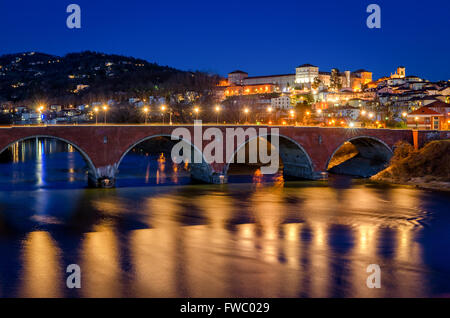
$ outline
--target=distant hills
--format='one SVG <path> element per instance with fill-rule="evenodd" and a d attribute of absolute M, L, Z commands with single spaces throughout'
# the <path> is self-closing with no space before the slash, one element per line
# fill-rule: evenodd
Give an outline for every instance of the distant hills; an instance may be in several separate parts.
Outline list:
<path fill-rule="evenodd" d="M 9 101 L 17 102 L 26 101 L 44 100 L 49 103 L 87 103 L 97 100 L 113 99 L 118 100 L 134 97 L 144 98 L 152 94 L 163 95 L 169 93 L 173 86 L 179 87 L 180 82 L 187 81 L 186 87 L 195 86 L 197 79 L 202 83 L 211 81 L 211 85 L 215 84 L 218 77 L 199 72 L 187 72 L 166 66 L 162 66 L 137 58 L 87 51 L 79 53 L 71 53 L 62 57 L 36 52 L 30 52 L 4 55 L 0 56 L 0 102 Z"/>

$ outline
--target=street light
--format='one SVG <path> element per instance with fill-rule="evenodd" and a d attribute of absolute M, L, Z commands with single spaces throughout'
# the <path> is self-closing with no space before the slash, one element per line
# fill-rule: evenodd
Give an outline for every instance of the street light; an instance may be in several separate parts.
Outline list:
<path fill-rule="evenodd" d="M 249 110 L 250 109 L 246 108 L 245 107 L 244 112 L 246 115 L 246 124 L 248 121 L 248 116 Z"/>
<path fill-rule="evenodd" d="M 144 107 L 143 109 L 145 116 L 145 124 L 147 124 L 148 115 L 149 109 L 148 107 Z"/>
<path fill-rule="evenodd" d="M 166 107 L 167 106 L 163 105 L 162 104 L 161 109 L 163 121 L 163 125 L 164 125 L 165 113 Z"/>
<path fill-rule="evenodd" d="M 217 117 L 217 124 L 219 124 L 219 114 L 221 109 L 220 106 L 216 106 L 215 109 Z"/>
<path fill-rule="evenodd" d="M 198 114 L 200 110 L 199 107 L 195 107 L 194 110 L 194 111 L 196 114 L 196 120 L 198 120 Z"/>
<path fill-rule="evenodd" d="M 98 123 L 98 116 L 99 108 L 97 107 L 95 107 L 94 110 L 96 118 L 96 126 Z"/>
<path fill-rule="evenodd" d="M 272 107 L 269 106 L 267 109 L 267 111 L 269 114 L 269 124 L 273 123 L 272 122 L 272 116 L 271 114 L 273 110 Z"/>
<path fill-rule="evenodd" d="M 106 118 L 107 120 L 106 116 L 107 118 L 106 114 L 107 116 L 108 106 L 106 105 L 103 106 L 104 116 L 104 121 L 105 125 L 107 121 Z"/>
<path fill-rule="evenodd" d="M 40 119 L 42 123 L 43 120 L 43 116 L 42 114 L 44 110 L 44 106 L 42 105 L 41 104 L 38 108 L 38 110 L 40 114 Z"/>
<path fill-rule="evenodd" d="M 294 120 L 295 116 L 295 111 L 294 110 L 290 110 L 289 113 L 291 118 Z"/>
<path fill-rule="evenodd" d="M 311 111 L 306 111 L 305 115 L 306 113 L 306 115 L 304 119 L 305 124 L 308 125 L 309 123 L 309 117 L 311 113 L 309 112 Z"/>

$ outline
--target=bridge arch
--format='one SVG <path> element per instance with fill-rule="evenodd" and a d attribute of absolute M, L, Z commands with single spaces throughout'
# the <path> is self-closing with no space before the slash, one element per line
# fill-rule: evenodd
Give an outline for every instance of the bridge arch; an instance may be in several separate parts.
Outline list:
<path fill-rule="evenodd" d="M 284 135 L 271 133 L 263 134 L 250 138 L 238 146 L 230 158 L 227 158 L 226 164 L 224 168 L 224 175 L 227 176 L 232 161 L 240 151 L 254 139 L 264 138 L 267 139 L 271 136 L 279 136 L 279 148 L 278 150 L 280 159 L 283 164 L 283 174 L 287 176 L 306 179 L 314 179 L 315 177 L 313 162 L 309 154 L 301 144 L 289 137 Z"/>
<path fill-rule="evenodd" d="M 356 136 L 346 140 L 336 148 L 328 159 L 325 168 L 328 171 L 332 173 L 350 175 L 362 177 L 369 177 L 384 169 L 388 165 L 393 153 L 391 147 L 382 140 L 372 136 L 361 135 L 363 136 Z M 357 151 L 352 154 L 348 151 L 352 148 Z M 346 145 L 348 146 L 343 153 L 339 153 Z"/>
<path fill-rule="evenodd" d="M 10 143 L 4 147 L 0 149 L 0 154 L 2 153 L 15 144 L 29 140 L 38 139 L 40 138 L 45 139 L 53 139 L 58 140 L 70 145 L 76 149 L 81 155 L 87 164 L 88 165 L 89 181 L 93 181 L 97 180 L 97 170 L 92 160 L 88 154 L 79 146 L 75 143 L 67 139 L 58 136 L 50 135 L 39 134 L 37 135 L 32 135 L 18 139 Z"/>
<path fill-rule="evenodd" d="M 202 155 L 202 163 L 193 163 L 193 158 L 191 157 L 189 165 L 190 169 L 191 177 L 197 180 L 209 183 L 217 183 L 217 180 L 213 180 L 218 177 L 214 172 L 210 164 L 207 163 L 205 158 L 203 154 L 195 145 L 188 141 L 182 138 L 172 140 L 172 135 L 168 134 L 154 134 L 156 135 L 147 136 L 136 141 L 132 144 L 126 148 L 126 149 L 121 155 L 119 160 L 116 165 L 116 173 L 118 173 L 120 165 L 127 154 L 133 149 L 137 146 L 143 143 L 152 139 L 159 138 L 163 138 L 170 142 L 176 143 L 180 141 L 184 142 L 188 145 L 193 149 L 192 157 L 195 151 Z"/>

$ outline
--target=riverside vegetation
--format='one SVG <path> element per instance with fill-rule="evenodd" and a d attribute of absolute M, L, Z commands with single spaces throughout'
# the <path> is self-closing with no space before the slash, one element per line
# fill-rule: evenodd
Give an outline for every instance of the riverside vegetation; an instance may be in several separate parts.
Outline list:
<path fill-rule="evenodd" d="M 392 158 L 389 167 L 372 177 L 372 181 L 413 185 L 422 188 L 436 190 L 450 191 L 450 140 L 440 140 L 438 141 L 431 141 L 419 150 L 415 150 L 413 146 L 405 142 L 401 142 L 397 144 Z"/>

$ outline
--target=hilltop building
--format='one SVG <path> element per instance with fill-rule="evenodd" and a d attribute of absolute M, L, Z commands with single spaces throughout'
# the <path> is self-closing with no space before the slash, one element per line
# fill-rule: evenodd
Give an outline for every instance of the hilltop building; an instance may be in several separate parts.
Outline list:
<path fill-rule="evenodd" d="M 311 89 L 315 85 L 324 88 L 329 88 L 331 84 L 333 70 L 330 72 L 323 72 L 319 71 L 319 67 L 309 64 L 304 64 L 299 66 L 295 69 L 295 73 L 287 74 L 249 77 L 247 72 L 237 70 L 228 74 L 228 80 L 226 84 L 224 83 L 220 86 L 226 86 L 225 96 L 232 96 L 238 94 L 255 94 L 261 92 L 261 87 L 263 93 L 274 92 L 289 92 L 295 89 Z M 361 90 L 364 85 L 372 82 L 372 72 L 361 69 L 353 72 L 348 71 L 342 72 L 335 71 L 340 80 L 342 88 L 348 88 L 356 91 Z"/>

